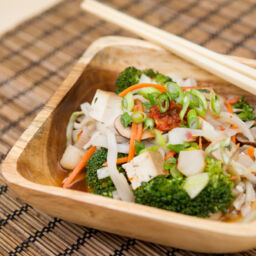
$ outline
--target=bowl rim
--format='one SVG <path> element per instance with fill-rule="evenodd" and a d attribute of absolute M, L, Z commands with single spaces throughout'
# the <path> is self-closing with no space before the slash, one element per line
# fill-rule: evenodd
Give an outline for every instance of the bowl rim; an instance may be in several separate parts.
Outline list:
<path fill-rule="evenodd" d="M 96 205 L 120 212 L 124 212 L 139 216 L 142 216 L 150 220 L 154 219 L 161 222 L 179 225 L 185 227 L 189 227 L 216 233 L 229 235 L 233 236 L 256 237 L 256 220 L 249 223 L 237 223 L 239 222 L 227 223 L 218 221 L 214 221 L 182 214 L 143 205 L 116 200 L 84 192 L 70 190 L 59 187 L 37 184 L 26 179 L 21 175 L 17 169 L 17 162 L 23 151 L 33 137 L 50 116 L 54 110 L 61 102 L 61 101 L 81 75 L 85 68 L 98 53 L 106 48 L 111 47 L 125 46 L 134 47 L 139 47 L 165 51 L 164 49 L 151 43 L 141 40 L 132 38 L 117 36 L 107 36 L 98 39 L 92 43 L 74 66 L 68 76 L 62 83 L 54 94 L 43 108 L 37 115 L 29 126 L 20 137 L 9 152 L 2 165 L 2 173 L 4 178 L 10 186 L 17 186 L 21 188 L 27 189 L 46 194 L 62 197 L 83 203 L 87 203 Z M 243 63 L 248 59 L 242 58 Z M 47 188 L 51 188 L 49 191 Z"/>

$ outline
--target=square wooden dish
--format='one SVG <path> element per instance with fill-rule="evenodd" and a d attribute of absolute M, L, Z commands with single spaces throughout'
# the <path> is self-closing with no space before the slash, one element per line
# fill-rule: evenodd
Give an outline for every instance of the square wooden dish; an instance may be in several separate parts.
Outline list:
<path fill-rule="evenodd" d="M 114 90 L 114 84 L 119 72 L 126 67 L 131 65 L 140 68 L 152 68 L 164 73 L 177 73 L 195 77 L 199 84 L 215 88 L 216 92 L 225 95 L 230 94 L 245 95 L 249 101 L 253 102 L 256 97 L 208 73 L 164 50 L 148 42 L 122 37 L 104 37 L 93 43 L 74 67 L 69 75 L 54 95 L 17 142 L 8 155 L 3 165 L 3 175 L 12 189 L 16 192 L 18 196 L 31 205 L 47 213 L 71 222 L 118 234 L 174 247 L 201 252 L 221 253 L 228 252 L 235 252 L 252 248 L 256 246 L 256 220 L 248 224 L 234 223 L 225 223 L 193 217 L 141 205 L 107 198 L 84 192 L 65 189 L 58 187 L 58 163 L 65 148 L 65 130 L 70 114 L 79 108 L 79 104 L 86 101 L 90 102 L 97 88 L 108 90 Z M 255 66 L 254 60 L 238 59 L 243 62 Z"/>

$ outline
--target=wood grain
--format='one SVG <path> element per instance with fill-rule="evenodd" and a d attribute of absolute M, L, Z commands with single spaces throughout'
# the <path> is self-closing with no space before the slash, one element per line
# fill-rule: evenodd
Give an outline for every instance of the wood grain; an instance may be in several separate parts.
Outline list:
<path fill-rule="evenodd" d="M 212 87 L 219 93 L 226 95 L 231 94 L 244 95 L 252 102 L 256 100 L 254 96 L 192 65 L 160 48 L 149 43 L 133 39 L 118 37 L 105 37 L 92 44 L 74 67 L 71 73 L 59 88 L 54 95 L 17 142 L 8 155 L 3 165 L 3 175 L 11 187 L 23 200 L 47 213 L 72 222 L 123 235 L 180 248 L 204 252 L 234 252 L 256 247 L 256 221 L 249 224 L 227 223 L 215 222 L 140 205 L 132 203 L 128 203 L 82 192 L 69 190 L 58 187 L 60 177 L 57 172 L 57 165 L 65 147 L 65 130 L 70 114 L 77 109 L 82 102 L 91 100 L 97 88 L 108 90 L 113 90 L 115 81 L 119 72 L 130 64 L 140 68 L 153 68 L 165 73 L 179 73 L 189 76 L 193 76 L 198 80 L 199 84 Z"/>

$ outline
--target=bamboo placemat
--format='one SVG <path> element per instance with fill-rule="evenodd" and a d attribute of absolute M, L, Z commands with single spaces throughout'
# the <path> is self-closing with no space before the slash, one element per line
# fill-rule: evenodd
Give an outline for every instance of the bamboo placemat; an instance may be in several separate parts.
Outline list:
<path fill-rule="evenodd" d="M 113 25 L 104 22 L 91 15 L 79 10 L 80 0 L 65 0 L 42 14 L 27 21 L 3 36 L 0 40 L 0 162 L 4 159 L 8 151 L 31 121 L 67 75 L 75 61 L 79 58 L 91 42 L 100 37 L 107 35 L 117 35 L 134 36 Z M 72 224 L 45 214 L 34 209 L 15 197 L 0 176 L 0 255 L 124 255 L 202 255 L 200 254 L 162 246 L 155 244 L 127 238 Z M 105 2 L 124 12 L 137 17 L 149 23 L 222 53 L 252 58 L 256 58 L 256 4 L 255 0 L 131 0 L 106 0 Z M 252 250 L 235 255 L 256 255 L 256 250 Z"/>

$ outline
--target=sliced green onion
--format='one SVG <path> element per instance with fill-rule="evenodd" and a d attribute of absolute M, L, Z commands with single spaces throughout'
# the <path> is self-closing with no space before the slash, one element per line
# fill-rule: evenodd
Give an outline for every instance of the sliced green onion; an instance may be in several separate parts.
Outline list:
<path fill-rule="evenodd" d="M 127 127 L 131 124 L 132 120 L 131 116 L 126 112 L 122 114 L 121 118 L 121 122 L 124 127 Z"/>
<path fill-rule="evenodd" d="M 164 169 L 169 170 L 167 169 L 172 169 L 176 164 L 176 158 L 172 157 L 168 158 L 164 163 Z"/>
<path fill-rule="evenodd" d="M 199 98 L 202 103 L 204 109 L 206 110 L 208 106 L 206 98 L 201 92 L 196 89 L 192 89 L 191 92 L 191 94 Z"/>
<path fill-rule="evenodd" d="M 155 134 L 155 140 L 157 144 L 161 146 L 166 147 L 166 143 L 164 138 L 160 131 L 156 129 L 153 130 Z"/>
<path fill-rule="evenodd" d="M 168 110 L 169 106 L 169 99 L 166 93 L 161 93 L 163 94 L 159 95 L 158 100 L 158 107 L 161 113 L 165 113 Z"/>
<path fill-rule="evenodd" d="M 174 151 L 178 153 L 186 148 L 190 146 L 190 143 L 185 142 L 184 144 L 179 144 L 171 145 L 173 144 L 167 145 L 167 148 Z"/>
<path fill-rule="evenodd" d="M 158 151 L 159 149 L 159 147 L 157 146 L 154 146 L 140 150 L 139 155 L 146 152 L 151 151 Z"/>
<path fill-rule="evenodd" d="M 192 109 L 188 112 L 187 116 L 187 120 L 189 128 L 196 129 L 198 129 L 199 125 L 199 119 L 195 110 L 193 109 Z"/>
<path fill-rule="evenodd" d="M 78 112 L 73 112 L 71 116 L 70 115 L 69 124 L 68 122 L 66 133 L 67 145 L 71 145 L 72 143 L 72 133 L 75 120 L 76 120 L 79 116 L 84 114 L 84 112 L 80 111 Z"/>
<path fill-rule="evenodd" d="M 206 112 L 207 109 L 204 108 L 202 103 L 201 102 L 200 100 L 199 106 L 194 108 L 198 114 L 198 115 L 203 116 L 205 116 Z"/>
<path fill-rule="evenodd" d="M 150 129 L 154 128 L 154 126 L 155 124 L 153 119 L 151 118 L 146 118 L 144 124 L 144 129 L 147 130 L 145 129 Z"/>
<path fill-rule="evenodd" d="M 183 102 L 183 107 L 179 115 L 179 116 L 182 121 L 190 104 L 190 99 L 188 94 L 185 94 L 185 96 Z"/>
<path fill-rule="evenodd" d="M 138 112 L 133 112 L 131 116 L 132 122 L 139 123 L 145 122 L 144 121 L 146 117 L 146 114 L 145 113 L 141 111 L 136 111 Z"/>
<path fill-rule="evenodd" d="M 128 111 L 131 112 L 133 110 L 134 106 L 134 98 L 132 93 L 130 91 L 122 100 L 122 107 L 124 111 Z"/>
<path fill-rule="evenodd" d="M 153 87 L 146 87 L 144 88 L 143 88 L 137 92 L 138 94 L 143 96 L 144 98 L 149 99 L 148 96 L 150 95 L 157 96 L 161 94 L 161 91 Z"/>
<path fill-rule="evenodd" d="M 139 154 L 141 150 L 145 149 L 145 147 L 143 143 L 136 140 L 135 141 L 135 154 L 138 155 Z"/>
<path fill-rule="evenodd" d="M 170 99 L 170 100 L 174 100 L 176 102 L 180 104 L 183 104 L 184 97 L 184 93 L 182 89 L 177 83 L 173 82 L 168 82 L 167 85 L 167 94 Z"/>
<path fill-rule="evenodd" d="M 150 102 L 151 106 L 153 106 L 157 104 L 156 100 L 156 96 L 152 94 L 148 94 L 147 97 Z"/>
<path fill-rule="evenodd" d="M 218 95 L 216 95 L 212 90 L 211 99 L 210 97 L 210 102 L 211 110 L 217 115 L 219 115 L 221 111 L 222 108 L 220 99 Z"/>

